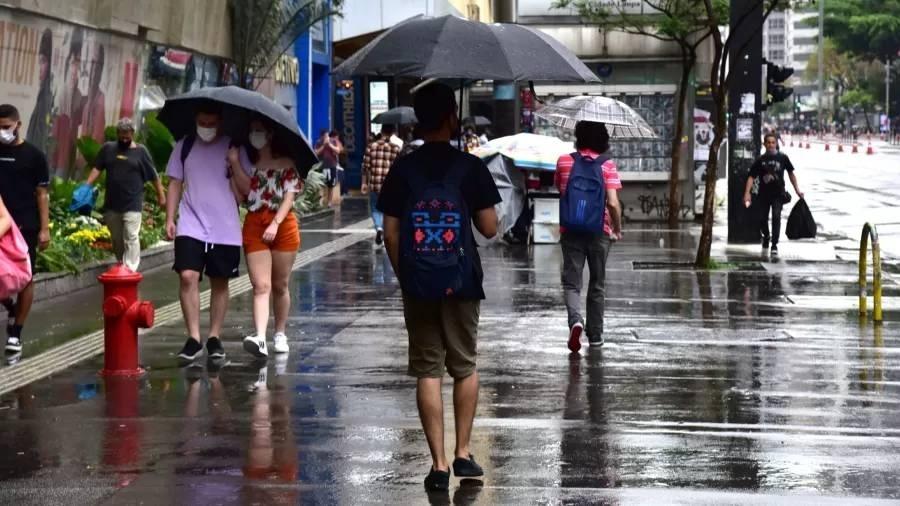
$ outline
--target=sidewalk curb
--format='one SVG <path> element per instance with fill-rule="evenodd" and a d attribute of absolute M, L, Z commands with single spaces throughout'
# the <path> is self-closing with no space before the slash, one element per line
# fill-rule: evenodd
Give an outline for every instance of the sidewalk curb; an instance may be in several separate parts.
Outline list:
<path fill-rule="evenodd" d="M 81 266 L 81 271 L 75 274 L 66 272 L 48 273 L 40 273 L 35 276 L 35 303 L 48 300 L 96 285 L 98 276 L 117 262 L 113 259 L 109 259 L 89 263 Z M 171 264 L 174 260 L 174 243 L 166 242 L 142 251 L 140 270 L 147 271 L 167 264 Z M 334 215 L 335 211 L 333 208 L 325 209 L 303 216 L 298 215 L 298 221 L 302 225 Z"/>
<path fill-rule="evenodd" d="M 104 330 L 99 330 L 76 338 L 68 342 L 27 358 L 16 364 L 0 369 L 0 396 L 33 382 L 55 374 L 104 352 Z M 369 234 L 361 233 L 350 233 L 298 254 L 292 269 L 294 271 L 369 238 Z M 160 327 L 182 319 L 180 302 L 176 301 L 156 309 L 154 327 Z M 238 278 L 230 280 L 230 299 L 253 290 L 247 273 Z M 210 289 L 200 293 L 201 312 L 209 307 L 210 299 Z M 370 218 L 346 227 L 348 230 L 371 224 Z M 141 336 L 152 334 L 153 329 L 140 332 Z"/>

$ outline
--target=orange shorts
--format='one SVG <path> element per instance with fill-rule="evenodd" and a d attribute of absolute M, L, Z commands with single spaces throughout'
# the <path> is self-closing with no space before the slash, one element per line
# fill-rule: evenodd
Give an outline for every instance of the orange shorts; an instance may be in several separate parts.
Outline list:
<path fill-rule="evenodd" d="M 263 241 L 263 235 L 266 229 L 272 222 L 276 215 L 276 211 L 261 210 L 248 213 L 245 219 L 243 227 L 243 246 L 246 253 L 250 253 L 268 250 L 287 252 L 295 252 L 299 250 L 301 242 L 299 228 L 295 215 L 292 211 L 280 225 L 274 241 L 268 244 Z"/>

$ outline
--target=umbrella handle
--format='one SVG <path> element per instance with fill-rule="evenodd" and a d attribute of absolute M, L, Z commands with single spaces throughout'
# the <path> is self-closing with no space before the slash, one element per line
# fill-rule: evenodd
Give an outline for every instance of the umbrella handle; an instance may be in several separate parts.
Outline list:
<path fill-rule="evenodd" d="M 541 100 L 538 96 L 535 90 L 533 81 L 528 81 L 529 87 L 529 89 L 533 97 L 537 102 L 541 104 L 545 104 L 544 100 Z"/>

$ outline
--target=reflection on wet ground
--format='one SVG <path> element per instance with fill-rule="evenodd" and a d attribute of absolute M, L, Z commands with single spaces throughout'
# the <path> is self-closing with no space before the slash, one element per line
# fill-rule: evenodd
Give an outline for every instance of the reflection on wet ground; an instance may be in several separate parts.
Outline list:
<path fill-rule="evenodd" d="M 295 310 L 289 326 L 292 352 L 260 365 L 241 352 L 239 338 L 250 326 L 250 295 L 233 299 L 225 337 L 229 363 L 223 368 L 177 369 L 173 360 L 184 334 L 178 322 L 143 337 L 142 360 L 150 372 L 138 381 L 104 382 L 97 377 L 99 358 L 0 398 L 0 501 L 129 504 L 516 504 L 848 504 L 900 499 L 900 334 L 890 320 L 882 327 L 862 326 L 847 314 L 790 311 L 777 304 L 788 293 L 829 294 L 846 287 L 810 282 L 806 267 L 751 271 L 632 270 L 632 260 L 685 262 L 693 252 L 659 247 L 660 232 L 633 233 L 613 249 L 608 272 L 607 346 L 569 355 L 559 280 L 560 254 L 555 246 L 483 249 L 488 300 L 483 306 L 479 348 L 482 389 L 472 451 L 487 471 L 484 483 L 452 481 L 450 494 L 426 496 L 420 483 L 430 462 L 416 412 L 412 381 L 406 377 L 406 347 L 399 293 L 386 256 L 364 241 L 303 268 L 291 279 Z"/>

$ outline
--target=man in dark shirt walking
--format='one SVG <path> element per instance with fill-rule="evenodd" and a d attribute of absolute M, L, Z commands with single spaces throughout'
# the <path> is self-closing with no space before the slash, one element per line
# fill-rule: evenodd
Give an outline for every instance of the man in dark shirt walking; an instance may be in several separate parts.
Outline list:
<path fill-rule="evenodd" d="M 133 271 L 137 271 L 141 257 L 139 236 L 141 227 L 144 196 L 144 184 L 153 181 L 157 194 L 157 200 L 161 208 L 165 208 L 165 192 L 149 153 L 145 147 L 134 142 L 134 126 L 131 119 L 122 117 L 117 126 L 117 141 L 104 144 L 96 159 L 95 165 L 85 183 L 90 186 L 98 179 L 102 171 L 107 171 L 104 220 L 110 231 L 114 253 L 118 261 L 123 263 Z"/>
<path fill-rule="evenodd" d="M 777 256 L 781 222 L 781 213 L 784 202 L 785 186 L 785 172 L 786 172 L 798 197 L 803 200 L 804 194 L 800 191 L 793 167 L 788 156 L 779 151 L 777 145 L 777 135 L 770 133 L 765 135 L 764 142 L 766 152 L 754 161 L 751 167 L 745 189 L 744 200 L 745 207 L 749 207 L 751 202 L 751 192 L 755 181 L 759 180 L 758 198 L 761 205 L 760 226 L 763 236 L 762 245 L 763 249 L 768 249 L 770 239 L 767 221 L 770 208 L 772 217 L 771 254 Z"/>
<path fill-rule="evenodd" d="M 472 225 L 488 239 L 497 234 L 497 217 L 494 207 L 501 199 L 489 170 L 480 159 L 452 148 L 449 141 L 457 128 L 456 101 L 452 90 L 443 84 L 431 84 L 416 91 L 414 108 L 425 143 L 414 152 L 397 160 L 385 179 L 376 207 L 384 213 L 384 242 L 403 294 L 404 313 L 409 341 L 408 374 L 417 379 L 417 403 L 420 418 L 432 456 L 432 467 L 424 482 L 427 490 L 448 490 L 450 473 L 444 446 L 444 424 L 441 385 L 445 369 L 454 380 L 453 396 L 456 436 L 453 471 L 457 477 L 483 476 L 483 471 L 468 450 L 477 403 L 479 383 L 476 367 L 476 342 L 481 301 L 485 296 L 482 284 L 483 272 L 472 234 Z M 453 283 L 454 289 L 439 282 L 448 280 Z"/>
<path fill-rule="evenodd" d="M 18 110 L 10 104 L 2 104 L 0 108 L 0 195 L 16 224 L 27 242 L 32 269 L 34 272 L 37 251 L 46 249 L 50 244 L 48 191 L 49 179 L 49 168 L 45 153 L 20 137 L 21 123 Z M 1 301 L 8 313 L 6 353 L 16 355 L 22 351 L 22 332 L 33 302 L 34 286 L 32 281 L 19 293 L 16 301 L 11 300 Z"/>

